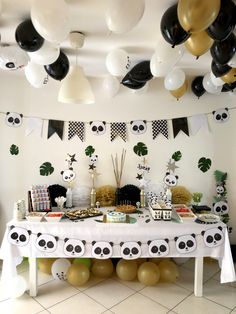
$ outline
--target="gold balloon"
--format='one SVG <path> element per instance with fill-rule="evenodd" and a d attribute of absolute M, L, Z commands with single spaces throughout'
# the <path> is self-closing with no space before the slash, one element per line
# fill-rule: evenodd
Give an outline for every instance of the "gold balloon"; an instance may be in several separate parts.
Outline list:
<path fill-rule="evenodd" d="M 173 96 L 177 98 L 177 100 L 183 96 L 187 90 L 188 86 L 188 82 L 189 81 L 185 80 L 184 84 L 179 88 L 175 90 L 170 90 L 170 92 Z"/>
<path fill-rule="evenodd" d="M 160 276 L 160 272 L 159 267 L 155 264 L 151 262 L 146 262 L 142 264 L 141 264 L 138 270 L 137 277 L 138 275 L 138 280 L 145 285 L 150 286 L 152 286 L 156 284 L 159 280 Z"/>
<path fill-rule="evenodd" d="M 137 264 L 138 267 L 143 263 L 147 261 L 147 258 L 139 258 L 134 260 Z"/>
<path fill-rule="evenodd" d="M 213 23 L 217 16 L 220 10 L 221 0 L 179 0 L 177 9 L 178 19 L 181 25 L 185 31 L 193 33 L 202 31 L 206 29 Z"/>
<path fill-rule="evenodd" d="M 69 268 L 67 274 L 67 279 L 70 284 L 74 286 L 81 286 L 86 283 L 89 279 L 90 275 L 90 271 L 89 271 L 88 267 L 83 264 L 72 264 Z"/>
<path fill-rule="evenodd" d="M 164 260 L 167 261 L 165 260 L 170 260 L 170 258 L 164 258 L 166 259 L 160 258 L 150 258 L 149 261 L 150 262 L 157 264 L 157 265 Z"/>
<path fill-rule="evenodd" d="M 117 276 L 122 280 L 127 281 L 131 281 L 135 279 L 136 277 L 138 268 L 136 260 L 126 260 L 122 259 L 117 263 L 116 270 Z"/>
<path fill-rule="evenodd" d="M 114 268 L 114 267 L 111 260 L 110 259 L 102 260 L 96 259 L 93 264 L 91 270 L 94 276 L 101 278 L 107 278 L 111 276 L 113 272 Z"/>
<path fill-rule="evenodd" d="M 158 264 L 158 265 L 160 272 L 160 281 L 167 282 L 175 282 L 179 276 L 179 274 L 177 266 L 173 261 L 169 260 L 163 260 L 163 261 Z"/>
<path fill-rule="evenodd" d="M 47 274 L 52 274 L 51 271 L 52 264 L 55 262 L 56 258 L 38 258 L 38 267 L 39 271 L 40 271 Z"/>
<path fill-rule="evenodd" d="M 190 36 L 184 44 L 187 50 L 193 55 L 197 57 L 201 56 L 202 55 L 209 50 L 212 45 L 214 41 L 205 31 L 201 31 L 203 32 L 194 33 Z"/>
<path fill-rule="evenodd" d="M 231 70 L 224 75 L 221 78 L 220 76 L 221 80 L 222 80 L 226 83 L 234 83 L 236 80 L 236 68 L 232 68 Z"/>

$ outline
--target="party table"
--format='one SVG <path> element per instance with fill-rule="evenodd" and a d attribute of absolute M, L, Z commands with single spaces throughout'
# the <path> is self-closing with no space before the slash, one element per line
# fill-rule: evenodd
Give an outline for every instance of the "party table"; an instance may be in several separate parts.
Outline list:
<path fill-rule="evenodd" d="M 47 257 L 70 258 L 88 257 L 101 259 L 114 258 L 135 259 L 139 258 L 168 257 L 195 257 L 194 292 L 196 296 L 202 296 L 203 270 L 203 258 L 207 256 L 218 259 L 221 269 L 221 283 L 236 281 L 235 271 L 230 248 L 227 227 L 224 223 L 220 222 L 213 224 L 200 224 L 193 221 L 185 221 L 181 223 L 174 221 L 154 221 L 147 209 L 142 209 L 143 213 L 131 214 L 129 223 L 107 223 L 103 222 L 102 216 L 74 221 L 63 219 L 59 222 L 30 222 L 26 220 L 20 221 L 11 221 L 7 223 L 5 233 L 0 252 L 0 256 L 3 260 L 2 279 L 17 275 L 16 267 L 23 256 L 29 257 L 29 288 L 31 296 L 37 296 L 37 258 Z"/>

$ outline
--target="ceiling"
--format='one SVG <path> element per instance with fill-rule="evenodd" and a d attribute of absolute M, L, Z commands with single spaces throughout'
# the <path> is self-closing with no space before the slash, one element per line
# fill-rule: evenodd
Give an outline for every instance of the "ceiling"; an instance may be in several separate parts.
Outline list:
<path fill-rule="evenodd" d="M 111 33 L 106 24 L 105 15 L 107 4 L 107 0 L 66 0 L 69 7 L 71 27 L 71 31 L 82 31 L 85 35 L 85 40 L 84 45 L 79 51 L 78 62 L 84 69 L 87 76 L 98 77 L 108 74 L 105 64 L 107 54 L 114 48 L 122 48 L 128 53 L 131 61 L 131 66 L 143 60 L 150 60 L 156 48 L 164 40 L 161 36 L 160 31 L 160 21 L 163 14 L 168 8 L 176 2 L 172 0 L 159 1 L 155 0 L 145 0 L 145 11 L 143 16 L 137 25 L 129 32 L 122 34 Z M 2 13 L 0 19 L 1 44 L 6 43 L 16 45 L 15 36 L 15 29 L 21 22 L 30 17 L 30 12 L 31 0 L 2 0 Z M 183 58 L 178 64 L 186 73 L 187 75 L 196 76 L 210 71 L 211 59 L 209 51 L 198 59 L 186 51 Z M 75 63 L 75 51 L 70 48 L 69 41 L 65 40 L 60 46 L 70 59 L 70 64 Z"/>

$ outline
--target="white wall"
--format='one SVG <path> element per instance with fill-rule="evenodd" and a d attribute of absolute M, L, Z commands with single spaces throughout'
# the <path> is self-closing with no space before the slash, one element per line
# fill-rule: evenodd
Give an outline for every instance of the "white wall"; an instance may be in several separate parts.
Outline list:
<path fill-rule="evenodd" d="M 59 173 L 64 168 L 66 153 L 76 153 L 78 162 L 73 165 L 77 175 L 77 184 L 90 185 L 90 178 L 88 174 L 88 161 L 83 150 L 89 145 L 93 145 L 99 157 L 97 169 L 101 174 L 97 181 L 97 186 L 108 184 L 115 185 L 110 154 L 120 154 L 123 148 L 127 149 L 127 154 L 122 184 L 137 184 L 136 180 L 138 156 L 133 153 L 133 146 L 140 141 L 145 143 L 149 148 L 148 160 L 151 170 L 149 179 L 156 183 L 161 182 L 166 171 L 166 164 L 176 150 L 181 150 L 183 157 L 178 163 L 179 169 L 175 170 L 179 177 L 179 185 L 185 185 L 191 192 L 200 191 L 204 194 L 203 202 L 211 206 L 215 189 L 215 183 L 213 172 L 217 169 L 228 173 L 228 179 L 227 183 L 229 204 L 231 208 L 230 215 L 230 226 L 235 225 L 236 221 L 234 183 L 236 179 L 235 159 L 236 155 L 236 142 L 234 141 L 236 117 L 236 110 L 230 110 L 231 117 L 228 123 L 222 124 L 216 124 L 212 119 L 212 115 L 207 115 L 211 131 L 210 134 L 201 129 L 197 135 L 188 137 L 184 134 L 180 134 L 173 140 L 171 121 L 169 121 L 171 139 L 167 140 L 161 136 L 152 141 L 151 123 L 148 123 L 148 129 L 145 134 L 138 136 L 132 135 L 128 130 L 128 140 L 125 144 L 120 138 L 111 143 L 108 124 L 106 134 L 102 136 L 95 136 L 90 133 L 88 123 L 86 127 L 86 141 L 82 143 L 77 137 L 68 142 L 67 137 L 67 122 L 65 125 L 64 140 L 62 141 L 55 135 L 47 141 L 47 120 L 44 124 L 43 138 L 38 138 L 33 135 L 25 137 L 25 128 L 24 121 L 20 128 L 11 128 L 5 125 L 5 114 L 0 114 L 0 127 L 1 131 L 0 142 L 1 151 L 0 158 L 0 239 L 2 238 L 6 222 L 12 217 L 13 201 L 27 197 L 27 191 L 32 184 L 63 184 Z M 102 80 L 92 80 L 92 85 L 95 93 L 96 103 L 92 105 L 61 104 L 57 102 L 57 95 L 60 83 L 52 80 L 44 89 L 33 89 L 23 77 L 15 76 L 11 73 L 1 72 L 0 77 L 0 112 L 15 111 L 27 116 L 33 116 L 48 119 L 87 121 L 99 120 L 127 122 L 136 119 L 142 119 L 151 120 L 164 118 L 168 119 L 210 112 L 221 107 L 234 107 L 236 97 L 224 93 L 220 96 L 204 95 L 198 100 L 190 91 L 177 102 L 162 86 L 162 80 L 156 79 L 150 82 L 149 90 L 144 94 L 135 94 L 131 91 L 122 87 L 118 95 L 112 99 L 106 98 L 102 86 Z M 46 161 L 51 162 L 56 170 L 52 175 L 45 177 L 39 175 L 39 166 Z M 207 157 L 212 159 L 212 167 L 208 172 L 204 173 L 197 168 L 197 163 L 200 157 Z M 12 143 L 19 146 L 20 152 L 18 156 L 13 156 L 8 152 Z M 232 243 L 236 243 L 236 228 L 230 238 Z"/>

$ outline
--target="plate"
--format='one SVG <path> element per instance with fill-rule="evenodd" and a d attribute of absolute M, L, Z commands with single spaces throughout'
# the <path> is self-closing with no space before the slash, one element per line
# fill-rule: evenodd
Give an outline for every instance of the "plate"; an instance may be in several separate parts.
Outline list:
<path fill-rule="evenodd" d="M 65 216 L 71 220 L 84 219 L 98 216 L 103 215 L 103 212 L 99 210 L 94 208 L 89 208 L 91 209 L 80 209 L 70 210 L 66 212 L 65 211 Z"/>
<path fill-rule="evenodd" d="M 34 222 L 41 222 L 43 218 L 46 214 L 44 211 L 44 213 L 42 212 L 31 212 L 27 215 L 26 216 L 27 221 Z"/>
<path fill-rule="evenodd" d="M 212 214 L 200 214 L 196 217 L 198 218 L 194 221 L 199 223 L 210 224 L 217 223 L 221 221 L 220 216 Z"/>
<path fill-rule="evenodd" d="M 44 216 L 44 218 L 49 222 L 59 222 L 63 216 L 64 214 L 64 212 L 51 212 Z"/>

